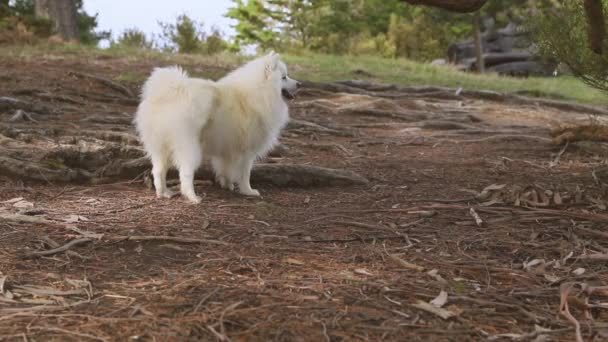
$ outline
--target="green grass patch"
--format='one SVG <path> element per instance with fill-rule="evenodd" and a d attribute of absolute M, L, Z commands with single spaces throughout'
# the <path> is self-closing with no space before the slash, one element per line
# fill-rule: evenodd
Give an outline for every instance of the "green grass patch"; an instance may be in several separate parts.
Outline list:
<path fill-rule="evenodd" d="M 283 56 L 289 67 L 293 78 L 315 81 L 330 81 L 362 78 L 377 82 L 398 84 L 407 86 L 428 85 L 443 86 L 476 90 L 491 90 L 509 93 L 521 93 L 525 95 L 567 100 L 593 104 L 608 105 L 608 94 L 592 88 L 572 76 L 516 78 L 501 76 L 489 73 L 481 75 L 461 72 L 450 66 L 437 66 L 409 61 L 404 59 L 389 59 L 367 56 L 334 56 L 314 54 L 304 54 L 302 55 L 287 55 Z M 368 77 L 354 74 L 354 70 L 364 70 L 374 76 Z"/>
<path fill-rule="evenodd" d="M 608 94 L 590 87 L 572 76 L 516 78 L 500 76 L 496 74 L 489 73 L 481 75 L 461 72 L 450 66 L 438 66 L 401 59 L 391 59 L 369 56 L 340 56 L 307 53 L 296 55 L 284 54 L 283 58 L 288 65 L 292 76 L 297 79 L 323 82 L 361 78 L 380 83 L 389 83 L 410 86 L 430 85 L 479 90 L 491 90 L 508 93 L 519 93 L 523 95 L 566 100 L 599 105 L 608 105 Z M 155 50 L 146 50 L 123 47 L 119 48 L 101 49 L 74 44 L 44 44 L 40 45 L 0 46 L 0 56 L 28 59 L 48 58 L 53 59 L 86 57 L 104 59 L 115 58 L 127 62 L 150 61 L 159 65 L 176 64 L 183 65 L 193 76 L 217 79 L 233 68 L 247 61 L 247 57 L 226 53 L 215 55 L 183 54 L 168 53 Z M 142 82 L 141 77 L 129 71 L 125 71 L 115 79 L 126 82 Z M 363 70 L 372 75 L 368 77 L 354 74 L 354 70 Z"/>

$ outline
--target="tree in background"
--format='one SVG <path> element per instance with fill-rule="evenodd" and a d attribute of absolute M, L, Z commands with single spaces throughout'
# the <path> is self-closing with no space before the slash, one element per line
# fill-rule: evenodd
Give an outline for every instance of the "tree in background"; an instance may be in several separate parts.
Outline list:
<path fill-rule="evenodd" d="M 162 29 L 162 36 L 167 42 L 166 49 L 176 51 L 180 53 L 194 53 L 200 51 L 205 34 L 202 28 L 202 24 L 193 20 L 186 15 L 184 14 L 178 16 L 175 23 L 159 23 Z"/>
<path fill-rule="evenodd" d="M 272 10 L 270 6 L 275 5 L 274 1 L 250 0 L 242 1 L 244 0 L 233 0 L 234 7 L 229 8 L 226 17 L 237 20 L 237 24 L 234 28 L 236 32 L 233 44 L 233 50 L 239 50 L 241 47 L 253 44 L 257 44 L 260 48 L 264 50 L 276 47 L 279 34 L 276 28 L 276 22 L 282 20 L 285 16 Z"/>
<path fill-rule="evenodd" d="M 230 44 L 223 38 L 221 32 L 216 28 L 212 28 L 209 34 L 205 31 L 203 23 L 198 22 L 183 14 L 177 17 L 175 23 L 160 23 L 162 30 L 161 38 L 165 43 L 164 50 L 186 53 L 216 54 L 228 49 Z"/>
<path fill-rule="evenodd" d="M 50 20 L 54 25 L 55 32 L 65 41 L 75 41 L 79 40 L 79 34 L 77 16 L 77 10 L 75 1 L 71 0 L 35 0 L 34 5 L 35 10 L 34 11 L 36 18 Z"/>
<path fill-rule="evenodd" d="M 22 26 L 21 30 L 25 30 L 36 37 L 42 38 L 46 38 L 53 34 L 58 34 L 65 40 L 73 40 L 90 45 L 96 45 L 99 41 L 110 37 L 110 31 L 95 32 L 97 25 L 97 15 L 92 16 L 83 11 L 83 0 L 16 0 L 12 1 L 0 0 L 0 27 L 9 31 L 15 31 L 16 26 Z M 74 8 L 76 17 L 74 22 Z"/>
<path fill-rule="evenodd" d="M 132 29 L 127 29 L 121 33 L 119 37 L 114 41 L 111 42 L 111 48 L 119 48 L 124 47 L 128 48 L 143 49 L 145 50 L 154 48 L 154 40 L 148 39 L 145 33 L 139 29 L 135 28 L 130 28 Z"/>

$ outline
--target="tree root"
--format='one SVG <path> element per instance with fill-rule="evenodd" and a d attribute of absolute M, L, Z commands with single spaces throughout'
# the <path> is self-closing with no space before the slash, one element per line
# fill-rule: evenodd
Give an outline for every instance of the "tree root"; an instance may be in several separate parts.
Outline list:
<path fill-rule="evenodd" d="M 337 136 L 352 137 L 357 136 L 356 130 L 352 129 L 349 130 L 345 129 L 336 129 L 323 126 L 310 121 L 291 119 L 288 124 L 287 129 L 299 129 L 306 130 L 323 134 L 335 135 Z"/>
<path fill-rule="evenodd" d="M 333 83 L 327 83 L 305 82 L 304 87 L 310 89 L 318 89 L 331 92 L 340 92 L 354 94 L 388 98 L 417 97 L 426 97 L 444 99 L 460 100 L 463 98 L 472 98 L 500 102 L 510 102 L 524 105 L 543 106 L 560 110 L 566 111 L 599 115 L 608 115 L 608 109 L 589 105 L 585 105 L 564 101 L 534 98 L 513 94 L 484 90 L 467 90 L 444 87 L 436 87 L 426 86 L 420 87 L 376 84 L 368 81 L 352 80 Z"/>
<path fill-rule="evenodd" d="M 0 111 L 10 111 L 21 110 L 29 112 L 33 112 L 43 114 L 56 113 L 52 108 L 42 105 L 24 101 L 16 98 L 8 97 L 0 97 Z"/>
<path fill-rule="evenodd" d="M 78 164 L 81 168 L 70 168 L 62 163 L 61 165 L 45 167 L 40 163 L 15 159 L 10 157 L 0 156 L 0 174 L 12 175 L 22 179 L 26 179 L 49 182 L 72 183 L 88 183 L 97 184 L 119 179 L 134 179 L 151 168 L 150 160 L 146 157 L 134 159 L 116 159 L 102 167 L 96 167 L 84 169 L 82 167 L 89 166 L 82 161 Z M 355 185 L 367 184 L 368 180 L 353 172 L 346 170 L 334 169 L 305 165 L 271 164 L 260 164 L 253 167 L 251 177 L 254 182 L 268 183 L 280 186 L 322 186 Z M 203 167 L 197 173 L 195 177 L 205 179 L 213 179 L 213 174 L 210 168 Z M 168 176 L 175 176 L 177 172 L 173 171 Z"/>
<path fill-rule="evenodd" d="M 98 76 L 88 74 L 74 71 L 69 71 L 70 75 L 80 78 L 87 78 L 98 82 L 103 85 L 116 91 L 127 97 L 132 99 L 136 97 L 132 91 L 126 87 L 122 85 L 108 79 Z"/>

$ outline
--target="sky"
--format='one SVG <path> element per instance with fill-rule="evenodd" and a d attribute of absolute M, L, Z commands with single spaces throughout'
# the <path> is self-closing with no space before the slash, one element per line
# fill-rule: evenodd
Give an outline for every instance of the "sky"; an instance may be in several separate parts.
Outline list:
<path fill-rule="evenodd" d="M 208 29 L 213 25 L 217 26 L 225 35 L 230 36 L 234 31 L 231 27 L 233 20 L 223 17 L 233 2 L 229 0 L 103 0 L 84 0 L 84 8 L 89 15 L 98 13 L 98 30 L 111 30 L 115 38 L 127 28 L 137 28 L 148 34 L 157 34 L 161 31 L 158 21 L 174 23 L 177 16 L 184 13 L 193 19 L 204 23 L 204 27 Z"/>

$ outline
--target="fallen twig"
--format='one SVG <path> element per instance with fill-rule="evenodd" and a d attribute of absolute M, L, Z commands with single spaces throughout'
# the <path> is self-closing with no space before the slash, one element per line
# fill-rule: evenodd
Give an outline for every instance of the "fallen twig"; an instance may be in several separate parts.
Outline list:
<path fill-rule="evenodd" d="M 28 258 L 45 256 L 57 254 L 68 250 L 72 247 L 85 243 L 92 242 L 93 240 L 89 238 L 82 238 L 73 240 L 62 246 L 48 250 L 42 251 L 35 251 L 26 253 L 25 257 Z"/>
<path fill-rule="evenodd" d="M 441 308 L 438 307 L 429 303 L 419 300 L 415 303 L 410 305 L 414 307 L 427 312 L 435 315 L 445 320 L 457 316 L 454 312 Z"/>
<path fill-rule="evenodd" d="M 393 261 L 393 262 L 399 266 L 416 271 L 423 271 L 424 267 L 414 264 L 404 260 L 398 256 L 393 254 L 387 254 L 388 258 Z"/>
<path fill-rule="evenodd" d="M 471 207 L 469 211 L 470 215 L 474 218 L 475 222 L 476 223 L 478 227 L 482 227 L 484 223 L 484 222 L 479 215 L 475 210 L 475 209 Z"/>
<path fill-rule="evenodd" d="M 574 283 L 565 283 L 560 286 L 560 309 L 559 307 L 560 314 L 566 318 L 574 325 L 576 342 L 584 342 L 582 335 L 579 321 L 570 313 L 568 302 L 568 298 L 573 288 L 578 284 Z"/>
<path fill-rule="evenodd" d="M 221 245 L 227 246 L 230 245 L 229 243 L 217 240 L 204 239 L 192 238 L 179 237 L 169 236 L 138 236 L 134 235 L 132 236 L 106 236 L 105 238 L 110 240 L 127 241 L 168 241 L 172 242 L 190 244 L 203 243 Z"/>
<path fill-rule="evenodd" d="M 55 327 L 47 327 L 36 326 L 32 327 L 28 327 L 28 330 L 41 330 L 51 332 L 61 333 L 74 336 L 81 338 L 90 339 L 97 341 L 106 342 L 108 342 L 108 340 L 104 338 L 92 335 L 68 330 Z"/>

